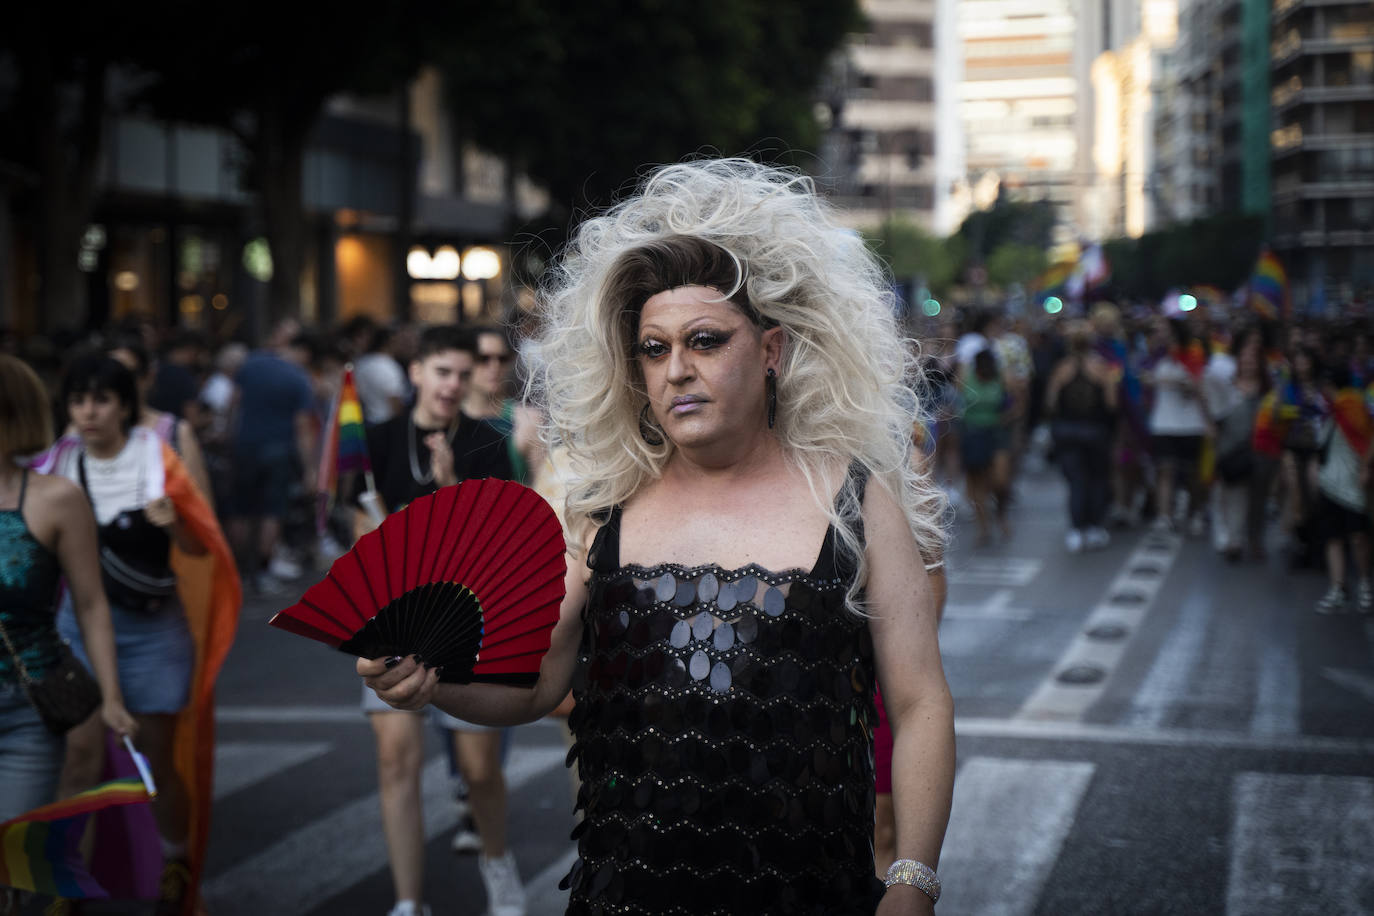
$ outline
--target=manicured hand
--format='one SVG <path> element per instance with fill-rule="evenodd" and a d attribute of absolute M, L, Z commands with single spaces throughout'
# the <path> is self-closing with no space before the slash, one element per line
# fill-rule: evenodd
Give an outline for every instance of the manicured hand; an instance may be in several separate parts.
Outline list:
<path fill-rule="evenodd" d="M 365 685 L 374 690 L 379 698 L 394 708 L 404 710 L 419 710 L 431 702 L 438 684 L 439 669 L 426 667 L 414 655 L 387 659 L 358 659 L 356 666 L 357 673 L 364 679 Z"/>

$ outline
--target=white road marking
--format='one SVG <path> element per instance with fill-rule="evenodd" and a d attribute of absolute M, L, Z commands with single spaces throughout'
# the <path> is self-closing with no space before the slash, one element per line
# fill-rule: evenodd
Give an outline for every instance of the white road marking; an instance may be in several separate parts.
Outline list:
<path fill-rule="evenodd" d="M 951 565 L 947 572 L 949 585 L 981 585 L 1005 587 L 1023 587 L 1031 582 L 1043 567 L 1043 560 L 1031 558 L 978 558 Z"/>
<path fill-rule="evenodd" d="M 1027 621 L 1033 619 L 1034 613 L 1030 608 L 1010 606 L 1014 592 L 1010 589 L 999 589 L 981 603 L 950 603 L 945 606 L 944 619 L 962 619 Z"/>
<path fill-rule="evenodd" d="M 941 855 L 939 870 L 943 888 L 938 911 L 944 916 L 969 913 L 978 916 L 1023 916 L 1032 912 L 1072 824 L 1095 768 L 1093 763 L 998 759 L 974 756 L 960 769 L 956 778 L 950 821 Z"/>
<path fill-rule="evenodd" d="M 331 750 L 333 745 L 327 742 L 218 742 L 215 748 L 214 799 L 218 800 L 289 768 L 321 756 Z"/>
<path fill-rule="evenodd" d="M 1212 611 L 1211 597 L 1190 591 L 1183 601 L 1179 614 L 1148 673 L 1132 701 L 1126 720 L 1131 725 L 1141 727 L 1160 727 L 1170 708 L 1191 692 L 1190 677 L 1201 658 L 1206 642 Z"/>
<path fill-rule="evenodd" d="M 1096 743 L 1237 750 L 1331 754 L 1374 755 L 1374 738 L 1353 738 L 1276 734 L 1269 735 L 1198 729 L 1164 729 L 1092 724 L 1073 721 L 1038 721 L 1019 719 L 956 717 L 955 728 L 957 736 L 1038 740 L 1062 743 L 1072 741 Z"/>
<path fill-rule="evenodd" d="M 315 908 L 319 902 L 386 866 L 387 858 L 380 822 L 379 796 L 375 792 L 356 799 L 307 824 L 209 880 L 204 887 L 208 910 L 215 913 L 234 914 L 300 913 Z M 452 829 L 457 824 L 457 809 L 452 800 L 447 760 L 441 756 L 428 760 L 422 772 L 426 841 Z M 512 792 L 547 772 L 563 766 L 566 750 L 560 746 L 514 750 L 505 771 L 508 790 Z"/>
<path fill-rule="evenodd" d="M 1153 607 L 1155 598 L 1180 550 L 1182 540 L 1175 535 L 1151 531 L 1128 557 L 1103 598 L 1088 617 L 1081 631 L 1068 646 L 1045 679 L 1015 715 L 1020 719 L 1073 721 L 1081 719 L 1088 709 L 1101 698 L 1114 672 Z M 1075 667 L 1099 668 L 1104 674 L 1097 682 L 1084 684 L 1064 683 L 1057 679 L 1060 673 Z M 1123 627 L 1126 635 L 1113 640 L 1095 639 L 1087 634 L 1106 626 Z M 1131 596 L 1134 600 L 1126 602 L 1113 602 L 1115 596 Z M 1143 570 L 1150 570 L 1148 575 L 1137 574 Z"/>
<path fill-rule="evenodd" d="M 1301 679 L 1295 647 L 1299 644 L 1296 620 L 1289 607 L 1280 606 L 1271 614 L 1260 636 L 1261 643 L 1255 702 L 1251 717 L 1250 731 L 1255 734 L 1298 734 L 1301 730 Z"/>
<path fill-rule="evenodd" d="M 1228 916 L 1268 916 L 1272 914 L 1367 913 L 1374 879 L 1374 779 L 1348 776 L 1302 775 L 1249 772 L 1238 774 L 1233 784 L 1231 851 L 1226 910 Z"/>

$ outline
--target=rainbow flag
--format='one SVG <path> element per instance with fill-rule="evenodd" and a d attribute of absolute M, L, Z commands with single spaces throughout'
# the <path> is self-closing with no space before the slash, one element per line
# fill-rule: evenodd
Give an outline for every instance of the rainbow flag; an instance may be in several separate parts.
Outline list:
<path fill-rule="evenodd" d="M 318 493 L 317 530 L 323 533 L 328 509 L 336 497 L 340 475 L 360 472 L 370 475 L 371 467 L 368 454 L 362 408 L 357 393 L 351 366 L 345 369 L 339 390 L 335 397 L 324 437 L 317 480 Z"/>
<path fill-rule="evenodd" d="M 1249 281 L 1248 305 L 1265 319 L 1274 320 L 1279 318 L 1288 319 L 1291 309 L 1291 300 L 1288 280 L 1283 265 L 1270 249 L 1264 248 L 1261 253 Z"/>
<path fill-rule="evenodd" d="M 41 807 L 0 824 L 0 885 L 65 898 L 106 898 L 108 894 L 87 870 L 79 848 L 90 816 L 95 812 L 109 807 L 147 802 L 150 798 L 143 783 L 138 777 L 107 782 L 64 800 Z"/>
<path fill-rule="evenodd" d="M 1035 293 L 1046 293 L 1064 287 L 1073 275 L 1078 265 L 1078 261 L 1064 261 L 1052 266 L 1033 282 L 1032 286 Z"/>

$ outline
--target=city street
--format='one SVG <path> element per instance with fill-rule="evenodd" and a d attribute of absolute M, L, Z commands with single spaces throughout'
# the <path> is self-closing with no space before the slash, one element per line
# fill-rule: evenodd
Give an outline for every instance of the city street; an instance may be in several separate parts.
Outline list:
<path fill-rule="evenodd" d="M 1325 580 L 1315 572 L 1288 574 L 1276 552 L 1267 567 L 1222 563 L 1206 541 L 1134 531 L 1121 534 L 1107 550 L 1076 556 L 1064 552 L 1063 483 L 1052 473 L 1037 470 L 1020 480 L 1010 542 L 973 550 L 972 527 L 960 522 L 950 554 L 950 596 L 940 638 L 956 704 L 959 765 L 952 816 L 939 871 L 944 883 L 941 916 L 956 914 L 1339 914 L 1374 913 L 1374 618 L 1313 614 Z M 393 902 L 378 809 L 373 736 L 358 708 L 359 689 L 350 660 L 265 624 L 290 595 L 276 601 L 251 600 L 220 685 L 216 805 L 206 890 L 212 916 L 287 914 L 382 916 Z M 556 886 L 571 864 L 571 797 L 560 728 L 543 722 L 516 730 L 507 767 L 512 844 L 531 895 L 531 916 L 561 913 L 565 898 Z M 436 916 L 483 913 L 485 901 L 474 858 L 448 851 L 457 816 L 437 736 L 426 767 L 427 892 Z"/>

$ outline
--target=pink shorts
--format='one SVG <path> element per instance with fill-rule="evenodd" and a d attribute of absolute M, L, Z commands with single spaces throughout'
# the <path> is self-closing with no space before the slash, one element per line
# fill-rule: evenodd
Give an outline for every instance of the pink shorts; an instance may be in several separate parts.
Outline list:
<path fill-rule="evenodd" d="M 892 732 L 882 699 L 880 689 L 875 689 L 875 698 L 878 714 L 878 725 L 874 732 L 875 772 L 875 789 L 877 794 L 892 794 L 892 764 L 894 744 Z"/>

